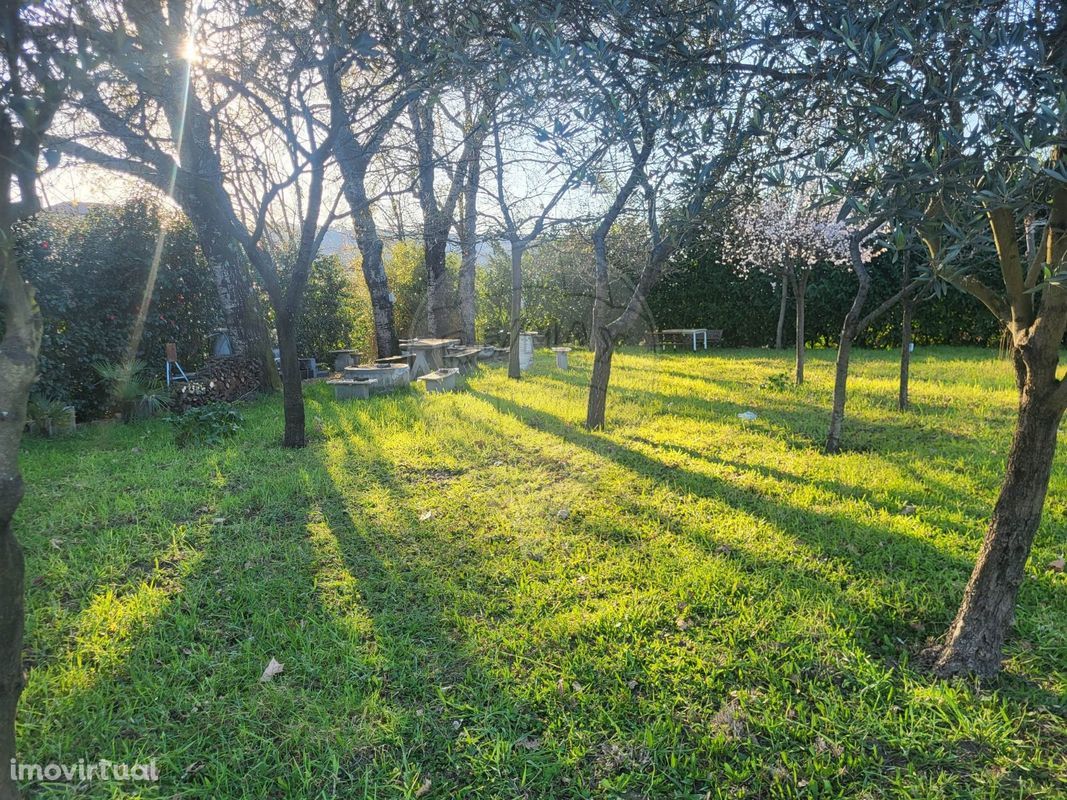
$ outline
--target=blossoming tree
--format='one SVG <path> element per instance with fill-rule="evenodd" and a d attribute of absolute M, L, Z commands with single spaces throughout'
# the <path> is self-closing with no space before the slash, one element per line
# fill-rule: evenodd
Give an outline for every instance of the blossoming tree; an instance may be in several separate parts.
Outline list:
<path fill-rule="evenodd" d="M 850 264 L 849 249 L 850 230 L 844 222 L 838 221 L 831 208 L 814 208 L 801 194 L 774 194 L 737 207 L 728 219 L 723 244 L 723 255 L 738 271 L 748 274 L 755 272 L 766 273 L 772 280 L 785 282 L 792 291 L 795 299 L 796 321 L 796 345 L 795 380 L 798 385 L 803 383 L 805 360 L 805 298 L 811 276 L 816 266 L 825 263 L 846 269 Z M 869 262 L 870 250 L 864 249 L 861 256 Z"/>

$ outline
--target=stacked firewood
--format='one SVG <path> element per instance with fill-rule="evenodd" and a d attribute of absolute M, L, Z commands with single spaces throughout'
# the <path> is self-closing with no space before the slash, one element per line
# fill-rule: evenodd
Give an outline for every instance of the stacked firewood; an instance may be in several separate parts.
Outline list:
<path fill-rule="evenodd" d="M 262 372 L 258 360 L 241 356 L 226 356 L 209 359 L 202 368 L 192 375 L 189 383 L 182 381 L 172 384 L 172 409 L 180 413 L 190 408 L 217 402 L 231 402 L 247 397 L 260 388 L 260 377 Z"/>

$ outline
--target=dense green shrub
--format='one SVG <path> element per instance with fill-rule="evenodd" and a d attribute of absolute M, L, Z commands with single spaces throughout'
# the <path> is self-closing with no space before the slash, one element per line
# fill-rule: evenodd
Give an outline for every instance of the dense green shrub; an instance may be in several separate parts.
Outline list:
<path fill-rule="evenodd" d="M 780 305 L 779 289 L 763 274 L 738 275 L 734 265 L 724 262 L 714 235 L 708 235 L 676 258 L 649 296 L 649 305 L 658 327 L 703 327 L 724 329 L 724 344 L 740 346 L 770 346 L 774 341 Z M 918 303 L 914 315 L 914 340 L 917 345 L 952 344 L 995 345 L 999 338 L 998 323 L 975 298 L 948 287 L 940 295 Z M 856 280 L 851 271 L 822 264 L 813 271 L 806 298 L 807 341 L 818 346 L 836 346 L 842 323 L 855 296 Z M 871 310 L 900 289 L 899 267 L 886 258 L 877 258 L 871 263 L 872 285 L 866 307 Z M 900 344 L 900 308 L 894 308 L 858 340 L 862 346 L 885 347 Z M 793 298 L 789 299 L 785 328 L 785 343 L 791 346 L 795 338 Z"/>
<path fill-rule="evenodd" d="M 237 433 L 243 424 L 243 417 L 238 409 L 232 405 L 224 403 L 214 403 L 208 405 L 191 408 L 181 414 L 170 415 L 166 418 L 174 428 L 175 442 L 180 446 L 212 446 Z"/>
<path fill-rule="evenodd" d="M 297 341 L 301 357 L 313 357 L 326 366 L 333 362 L 329 351 L 352 348 L 357 340 L 357 325 L 361 314 L 369 313 L 360 308 L 359 298 L 353 284 L 354 278 L 351 265 L 347 270 L 339 257 L 335 255 L 317 257 L 312 265 L 297 327 Z"/>
<path fill-rule="evenodd" d="M 84 214 L 45 212 L 20 230 L 16 244 L 26 277 L 35 285 L 45 324 L 36 393 L 46 398 L 72 402 L 80 418 L 91 418 L 107 412 L 109 389 L 93 367 L 98 362 L 125 362 L 130 351 L 148 364 L 146 375 L 163 375 L 165 342 L 176 341 L 180 363 L 187 369 L 195 369 L 209 353 L 211 335 L 219 322 L 217 293 L 210 273 L 199 252 L 194 233 L 186 220 L 151 198 L 135 198 L 120 206 L 96 206 Z M 147 290 L 149 298 L 140 335 L 136 337 L 139 312 Z M 159 235 L 163 236 L 157 270 L 152 270 Z"/>

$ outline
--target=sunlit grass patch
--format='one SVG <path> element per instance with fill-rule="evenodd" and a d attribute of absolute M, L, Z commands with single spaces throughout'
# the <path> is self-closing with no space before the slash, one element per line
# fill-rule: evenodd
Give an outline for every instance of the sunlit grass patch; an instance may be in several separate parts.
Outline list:
<path fill-rule="evenodd" d="M 913 411 L 896 411 L 894 354 L 859 353 L 851 388 L 844 455 L 822 454 L 833 354 L 812 352 L 808 385 L 776 388 L 766 379 L 788 369 L 788 355 L 765 351 L 618 355 L 605 432 L 583 429 L 589 355 L 575 351 L 565 374 L 545 355 L 520 383 L 497 368 L 484 368 L 453 395 L 409 393 L 338 405 L 322 384 L 306 387 L 311 446 L 296 453 L 279 448 L 280 406 L 270 397 L 248 407 L 246 429 L 219 448 L 177 450 L 164 423 L 99 427 L 66 440 L 28 442 L 24 462 L 30 490 L 17 522 L 29 559 L 28 687 L 21 712 L 21 757 L 28 761 L 157 758 L 163 775 L 158 787 L 85 787 L 89 796 L 218 797 L 412 797 L 430 779 L 430 797 L 1054 797 L 1063 795 L 1067 745 L 1067 583 L 1043 567 L 1067 547 L 1067 475 L 1060 460 L 1023 590 L 1005 676 L 985 686 L 932 680 L 917 667 L 915 654 L 946 627 L 958 602 L 991 508 L 1011 431 L 1014 397 L 1009 366 L 989 352 L 921 348 L 914 358 Z M 271 657 L 286 666 L 269 684 L 258 680 Z"/>

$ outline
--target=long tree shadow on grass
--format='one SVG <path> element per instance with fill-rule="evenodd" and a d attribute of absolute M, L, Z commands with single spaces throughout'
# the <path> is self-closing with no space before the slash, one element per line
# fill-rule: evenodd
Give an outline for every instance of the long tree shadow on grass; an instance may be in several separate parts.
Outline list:
<path fill-rule="evenodd" d="M 780 439 L 791 448 L 822 450 L 830 417 L 825 403 L 815 399 L 808 400 L 793 393 L 769 392 L 738 383 L 737 400 L 717 400 L 695 394 L 681 394 L 673 386 L 670 392 L 638 388 L 617 380 L 612 389 L 614 402 L 632 402 L 650 408 L 661 408 L 674 416 L 703 421 L 732 419 L 742 412 L 758 409 L 762 425 L 771 425 Z M 897 423 L 876 421 L 853 413 L 846 419 L 843 452 L 907 452 L 917 445 L 952 440 L 965 447 L 974 443 L 936 422 L 902 415 Z M 537 379 L 558 383 L 576 390 L 587 391 L 589 377 L 583 372 L 538 371 Z M 710 382 L 691 374 L 683 377 L 700 389 Z"/>
<path fill-rule="evenodd" d="M 484 780 L 487 762 L 493 759 L 496 779 L 486 787 L 496 793 L 523 774 L 536 774 L 514 738 L 546 725 L 547 707 L 507 701 L 514 687 L 496 681 L 476 664 L 484 657 L 467 651 L 454 635 L 456 615 L 503 615 L 501 624 L 508 624 L 511 589 L 494 583 L 482 584 L 488 561 L 461 531 L 417 515 L 420 497 L 412 490 L 424 476 L 402 475 L 390 456 L 380 451 L 373 439 L 325 411 L 323 420 L 332 427 L 331 440 L 344 443 L 343 452 L 328 459 L 327 469 L 338 483 L 336 492 L 323 492 L 325 516 L 346 576 L 361 587 L 362 601 L 373 618 L 373 637 L 397 653 L 390 661 L 405 675 L 390 683 L 390 694 L 401 708 L 425 709 L 442 722 L 410 728 L 411 754 L 450 790 L 473 790 L 472 777 Z M 726 642 L 734 663 L 720 677 L 723 687 L 685 687 L 693 719 L 672 723 L 677 751 L 695 755 L 700 764 L 658 762 L 655 769 L 678 787 L 721 776 L 728 763 L 736 772 L 757 757 L 754 740 L 724 749 L 704 742 L 701 719 L 711 718 L 726 691 L 749 684 L 746 650 L 754 648 L 773 661 L 775 648 L 781 645 L 786 663 L 796 657 L 794 643 L 762 640 L 758 624 L 741 639 Z M 643 739 L 639 732 L 665 724 L 664 717 L 671 718 L 670 704 L 630 701 L 612 703 L 587 717 L 571 711 L 563 712 L 585 737 L 607 724 L 624 742 Z M 815 660 L 801 666 L 800 678 L 811 692 L 855 692 L 862 687 L 832 665 Z M 527 655 L 538 663 L 551 654 L 567 663 L 575 650 L 602 646 L 595 640 L 548 638 L 548 655 L 535 646 Z M 627 669 L 608 656 L 607 668 L 581 674 L 583 684 L 597 689 L 622 683 L 634 666 Z M 823 585 L 825 576 L 815 568 L 806 577 L 811 592 L 847 605 L 840 587 Z M 755 575 L 773 572 L 776 565 L 748 557 L 742 552 L 725 556 L 744 573 Z M 458 748 L 449 739 L 448 720 L 465 726 L 482 745 L 472 752 L 461 736 Z M 518 443 L 520 464 L 540 461 L 536 442 Z M 581 795 L 581 785 L 555 783 L 550 796 Z M 607 546 L 620 552 L 634 549 L 634 543 L 610 534 Z M 455 698 L 433 697 L 432 688 L 445 683 Z M 634 768 L 650 781 L 649 766 L 640 762 Z M 647 513 L 647 509 L 624 504 L 624 512 Z M 649 645 L 661 635 L 651 629 L 645 633 Z M 586 776 L 580 767 L 568 773 L 581 781 Z M 637 669 L 638 681 L 657 680 Z M 688 643 L 678 641 L 678 652 L 687 652 Z M 368 463 L 373 480 L 363 480 Z M 863 747 L 886 749 L 876 742 Z M 624 592 L 631 587 L 619 585 L 613 589 Z M 505 655 L 505 661 L 522 655 Z"/>
<path fill-rule="evenodd" d="M 615 463 L 642 478 L 665 485 L 682 497 L 690 493 L 715 499 L 768 522 L 831 559 L 844 563 L 853 576 L 897 583 L 916 599 L 913 618 L 869 608 L 855 608 L 858 618 L 866 621 L 865 646 L 880 658 L 895 658 L 891 645 L 887 653 L 886 642 L 904 642 L 913 653 L 925 644 L 925 634 L 916 630 L 940 631 L 946 626 L 954 609 L 947 604 L 955 601 L 973 566 L 968 560 L 955 557 L 913 536 L 905 536 L 855 519 L 845 514 L 783 506 L 758 492 L 664 462 L 613 442 L 606 436 L 579 429 L 559 417 L 486 392 L 472 391 L 475 396 L 538 430 L 545 431 Z M 826 583 L 821 569 L 811 569 L 812 591 L 834 592 L 847 605 L 842 594 Z M 882 547 L 888 537 L 892 537 L 892 553 L 903 555 L 904 571 Z M 747 564 L 746 569 L 767 569 L 772 565 L 769 560 Z M 777 567 L 796 571 L 796 563 L 784 559 Z M 919 586 L 914 579 L 915 574 L 926 574 L 928 579 Z M 714 462 L 714 457 L 693 453 L 698 460 Z M 1047 668 L 1054 671 L 1058 665 L 1048 664 Z M 634 512 L 642 513 L 637 503 Z"/>
<path fill-rule="evenodd" d="M 365 752 L 349 765 L 351 787 L 358 787 L 369 771 L 378 773 L 379 782 L 399 760 L 419 767 L 417 786 L 427 778 L 436 793 L 461 794 L 521 795 L 527 782 L 557 797 L 570 796 L 582 786 L 581 776 L 561 764 L 540 740 L 545 723 L 535 710 L 510 699 L 509 693 L 481 666 L 485 658 L 465 642 L 456 622 L 461 615 L 491 613 L 492 600 L 467 582 L 484 571 L 484 554 L 461 533 L 420 514 L 417 489 L 428 480 L 448 482 L 450 475 L 434 471 L 432 479 L 411 469 L 404 474 L 376 442 L 374 434 L 338 405 L 323 405 L 322 420 L 331 431 L 332 452 L 320 465 L 328 480 L 320 498 L 321 519 L 309 525 L 310 545 L 318 563 L 317 592 L 324 607 L 345 624 L 346 606 L 353 604 L 366 613 L 368 626 L 364 633 L 382 658 L 379 692 L 397 708 L 395 739 L 386 748 Z M 338 603 L 338 590 L 348 601 Z"/>

